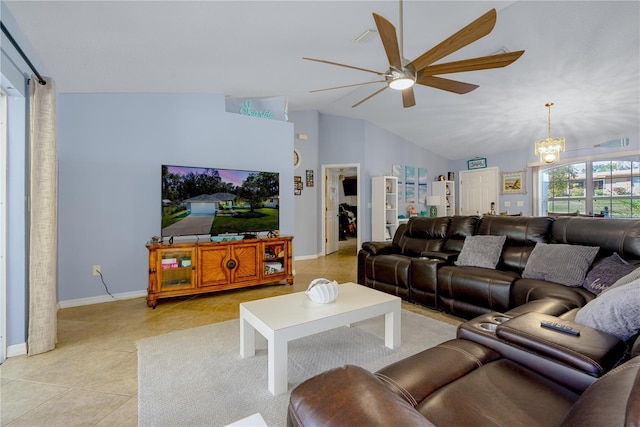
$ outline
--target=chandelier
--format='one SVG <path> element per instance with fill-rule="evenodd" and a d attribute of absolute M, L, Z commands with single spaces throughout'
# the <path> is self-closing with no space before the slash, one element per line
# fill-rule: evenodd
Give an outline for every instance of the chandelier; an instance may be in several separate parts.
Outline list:
<path fill-rule="evenodd" d="M 548 137 L 535 142 L 535 154 L 539 157 L 541 162 L 550 164 L 559 160 L 560 153 L 565 151 L 565 138 L 561 137 L 553 138 L 551 136 L 551 126 L 550 122 L 551 108 L 554 104 L 550 102 L 545 104 L 548 109 Z"/>

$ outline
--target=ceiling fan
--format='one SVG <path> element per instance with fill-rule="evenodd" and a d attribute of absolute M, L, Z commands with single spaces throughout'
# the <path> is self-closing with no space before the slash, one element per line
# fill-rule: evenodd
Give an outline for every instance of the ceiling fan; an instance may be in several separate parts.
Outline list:
<path fill-rule="evenodd" d="M 392 23 L 380 15 L 373 13 L 375 23 L 388 59 L 389 68 L 386 72 L 381 72 L 325 60 L 306 57 L 302 59 L 344 67 L 377 74 L 385 79 L 309 91 L 315 92 L 345 88 L 376 83 L 386 83 L 385 86 L 353 105 L 353 109 L 388 88 L 401 90 L 404 109 L 416 105 L 413 87 L 415 83 L 459 94 L 464 94 L 476 89 L 478 85 L 442 78 L 437 75 L 505 67 L 514 62 L 523 54 L 525 50 L 498 54 L 445 63 L 433 63 L 489 34 L 496 24 L 496 9 L 492 9 L 437 45 L 411 61 L 404 59 L 402 51 L 402 43 L 398 43 L 396 28 Z M 402 0 L 400 0 L 400 37 L 402 41 L 403 33 L 402 23 L 403 17 Z"/>

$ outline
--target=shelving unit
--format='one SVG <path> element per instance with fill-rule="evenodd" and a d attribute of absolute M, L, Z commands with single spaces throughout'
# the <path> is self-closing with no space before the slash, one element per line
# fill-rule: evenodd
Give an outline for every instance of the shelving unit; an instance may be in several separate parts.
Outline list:
<path fill-rule="evenodd" d="M 246 287 L 262 284 L 284 281 L 293 285 L 292 262 L 292 237 L 276 237 L 278 238 L 254 239 L 227 242 L 197 242 L 172 244 L 158 243 L 148 244 L 149 258 L 149 277 L 147 303 L 148 307 L 155 307 L 158 299 Z"/>
<path fill-rule="evenodd" d="M 372 196 L 371 201 L 372 213 L 371 217 L 372 233 L 372 241 L 391 241 L 398 227 L 398 179 L 394 176 L 381 176 L 372 178 Z"/>
<path fill-rule="evenodd" d="M 452 216 L 456 214 L 457 210 L 456 206 L 455 187 L 455 181 L 434 181 L 432 184 L 432 196 L 440 196 L 441 203 L 438 207 L 438 216 Z"/>

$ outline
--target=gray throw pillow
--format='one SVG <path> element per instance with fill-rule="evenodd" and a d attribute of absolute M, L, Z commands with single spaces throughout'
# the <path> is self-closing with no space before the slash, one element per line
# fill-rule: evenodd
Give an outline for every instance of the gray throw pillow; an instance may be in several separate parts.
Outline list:
<path fill-rule="evenodd" d="M 529 257 L 522 275 L 523 278 L 544 280 L 566 285 L 572 287 L 577 287 L 581 286 L 585 278 L 586 274 L 594 259 L 600 247 L 595 247 L 564 244 L 553 244 L 537 243 Z"/>
<path fill-rule="evenodd" d="M 471 266 L 495 269 L 501 255 L 502 249 L 507 236 L 475 235 L 477 236 L 467 236 L 464 241 L 463 247 L 455 263 L 457 266 Z"/>
<path fill-rule="evenodd" d="M 625 341 L 637 334 L 640 329 L 640 278 L 629 283 L 615 288 L 611 288 L 604 292 L 588 303 L 578 311 L 575 318 L 575 322 L 613 335 Z"/>
<path fill-rule="evenodd" d="M 623 259 L 616 253 L 599 261 L 588 273 L 582 286 L 591 292 L 597 295 L 611 286 L 619 279 L 634 270 L 636 268 Z"/>

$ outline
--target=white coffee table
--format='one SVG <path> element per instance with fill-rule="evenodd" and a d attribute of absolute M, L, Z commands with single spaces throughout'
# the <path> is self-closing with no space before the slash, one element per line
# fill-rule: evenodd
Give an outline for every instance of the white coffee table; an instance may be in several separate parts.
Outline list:
<path fill-rule="evenodd" d="M 240 355 L 244 358 L 255 356 L 255 330 L 268 340 L 268 389 L 274 396 L 288 391 L 287 367 L 288 363 L 288 341 L 300 338 L 385 314 L 385 345 L 392 349 L 399 347 L 401 340 L 401 298 L 397 297 L 354 283 L 339 284 L 339 295 L 334 302 L 327 304 L 313 303 L 305 293 L 301 292 L 253 301 L 240 304 Z"/>

